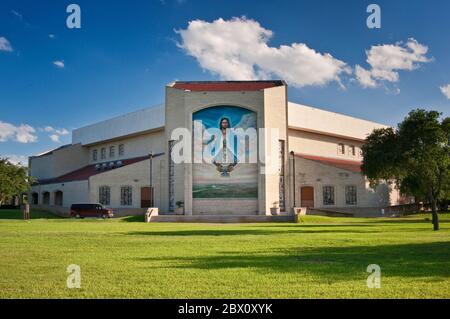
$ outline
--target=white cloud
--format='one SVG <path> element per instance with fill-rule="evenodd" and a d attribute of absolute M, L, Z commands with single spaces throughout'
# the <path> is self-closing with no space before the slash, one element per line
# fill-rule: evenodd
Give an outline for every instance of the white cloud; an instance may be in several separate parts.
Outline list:
<path fill-rule="evenodd" d="M 11 10 L 11 13 L 22 21 L 23 19 L 23 15 L 17 11 L 15 10 Z"/>
<path fill-rule="evenodd" d="M 440 89 L 443 95 L 447 97 L 447 99 L 450 99 L 450 84 L 446 84 L 448 85 L 441 86 Z"/>
<path fill-rule="evenodd" d="M 53 63 L 56 67 L 60 68 L 64 68 L 65 66 L 64 61 L 60 60 L 55 60 L 57 61 L 53 61 Z"/>
<path fill-rule="evenodd" d="M 47 126 L 45 127 L 40 129 L 40 130 L 48 133 L 53 133 L 49 135 L 49 138 L 54 142 L 59 143 L 61 142 L 60 139 L 61 136 L 64 136 L 69 134 L 69 132 L 68 130 L 64 128 L 60 129 L 56 129 L 51 126 Z"/>
<path fill-rule="evenodd" d="M 56 37 L 55 36 L 54 34 L 48 34 L 48 37 L 52 39 Z"/>
<path fill-rule="evenodd" d="M 22 143 L 29 143 L 37 141 L 37 137 L 34 133 L 37 131 L 29 125 L 25 124 L 21 124 L 20 126 L 16 126 L 12 124 L 5 122 L 0 121 L 0 142 L 5 142 L 10 140 Z"/>
<path fill-rule="evenodd" d="M 249 80 L 266 79 L 272 77 L 285 79 L 291 86 L 300 87 L 311 85 L 324 85 L 332 81 L 340 82 L 340 74 L 352 72 L 345 62 L 339 60 L 327 53 L 321 53 L 309 48 L 305 43 L 294 43 L 277 47 L 268 46 L 269 39 L 273 36 L 273 32 L 264 28 L 256 21 L 242 17 L 229 20 L 218 19 L 210 23 L 205 21 L 199 20 L 190 21 L 187 29 L 175 31 L 181 36 L 182 42 L 178 45 L 186 51 L 186 53 L 196 58 L 201 67 L 218 75 L 225 80 Z"/>
<path fill-rule="evenodd" d="M 368 87 L 373 88 L 378 86 L 377 82 L 372 78 L 371 72 L 363 68 L 356 64 L 355 68 L 355 72 L 356 78 L 360 84 L 364 87 Z"/>
<path fill-rule="evenodd" d="M 19 164 L 26 167 L 28 166 L 28 157 L 23 155 L 18 155 L 9 154 L 5 155 L 1 155 L 0 157 L 5 158 L 7 158 L 9 162 L 15 165 L 19 165 Z"/>
<path fill-rule="evenodd" d="M 56 134 L 52 134 L 48 136 L 50 137 L 50 138 L 53 142 L 60 143 L 60 136 Z"/>
<path fill-rule="evenodd" d="M 415 39 L 411 38 L 405 43 L 399 42 L 395 44 L 386 44 L 373 46 L 368 50 L 366 52 L 367 58 L 367 62 L 370 66 L 369 70 L 365 69 L 357 64 L 355 70 L 356 78 L 363 87 L 373 88 L 379 86 L 382 81 L 394 83 L 399 81 L 399 75 L 398 71 L 404 70 L 407 71 L 411 71 L 419 68 L 421 63 L 425 63 L 433 61 L 425 55 L 428 53 L 428 47 L 419 43 Z"/>
<path fill-rule="evenodd" d="M 13 51 L 13 49 L 9 41 L 4 37 L 0 37 L 0 51 L 11 52 Z"/>
<path fill-rule="evenodd" d="M 64 128 L 60 130 L 56 130 L 56 133 L 60 135 L 68 135 L 69 133 L 70 132 L 66 129 Z"/>

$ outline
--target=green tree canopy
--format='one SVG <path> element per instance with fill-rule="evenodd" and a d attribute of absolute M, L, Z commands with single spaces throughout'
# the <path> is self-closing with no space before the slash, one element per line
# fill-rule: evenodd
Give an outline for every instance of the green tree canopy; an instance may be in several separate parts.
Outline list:
<path fill-rule="evenodd" d="M 410 111 L 408 116 L 398 126 L 396 130 L 392 128 L 375 129 L 367 138 L 362 148 L 363 158 L 362 170 L 373 186 L 377 184 L 382 180 L 395 182 L 402 193 L 414 196 L 419 199 L 426 200 L 431 204 L 434 229 L 438 231 L 439 227 L 437 208 L 438 201 L 450 198 L 450 118 L 440 119 L 441 113 L 434 111 L 428 111 L 421 109 Z"/>
<path fill-rule="evenodd" d="M 5 158 L 0 158 L 0 205 L 11 199 L 15 196 L 19 195 L 24 192 L 28 191 L 31 181 L 27 173 L 27 168 L 20 165 L 15 165 L 10 162 Z"/>

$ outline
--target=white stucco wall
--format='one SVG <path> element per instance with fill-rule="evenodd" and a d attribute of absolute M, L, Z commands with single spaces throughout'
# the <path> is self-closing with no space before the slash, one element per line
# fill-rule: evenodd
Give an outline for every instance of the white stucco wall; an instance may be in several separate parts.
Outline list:
<path fill-rule="evenodd" d="M 99 188 L 102 186 L 110 186 L 110 203 L 107 207 L 124 211 L 136 208 L 138 213 L 141 208 L 141 187 L 149 187 L 150 179 L 150 160 L 145 160 L 134 164 L 129 165 L 99 174 L 90 177 L 89 181 L 90 191 L 89 198 L 90 202 L 99 203 Z M 165 169 L 162 155 L 153 159 L 153 176 L 152 180 L 155 193 L 154 198 L 156 207 L 161 207 L 162 198 L 161 197 L 161 188 L 168 183 L 161 181 L 161 171 Z M 132 205 L 121 206 L 121 186 L 128 186 L 132 187 Z"/>
<path fill-rule="evenodd" d="M 385 185 L 381 185 L 375 190 L 371 189 L 362 174 L 319 163 L 314 161 L 296 157 L 296 188 L 296 206 L 300 207 L 301 203 L 301 193 L 300 191 L 302 186 L 310 186 L 314 187 L 314 207 L 319 208 L 334 208 L 347 207 L 351 208 L 358 207 L 385 207 L 391 205 L 397 205 L 399 197 L 398 192 L 394 189 L 390 189 Z M 357 189 L 357 205 L 347 205 L 345 201 L 345 185 L 355 185 Z M 323 205 L 323 186 L 334 186 L 335 192 L 335 205 Z"/>
<path fill-rule="evenodd" d="M 337 135 L 357 138 L 363 140 L 376 128 L 383 128 L 387 127 L 386 125 L 332 112 L 316 108 L 295 103 L 289 102 L 288 105 L 288 125 L 292 128 L 300 128 L 306 130 L 317 131 Z"/>
<path fill-rule="evenodd" d="M 362 161 L 361 148 L 363 144 L 362 142 L 346 138 L 329 136 L 320 134 L 290 129 L 289 130 L 289 151 L 293 151 L 296 153 L 335 158 L 346 160 Z M 343 144 L 345 148 L 344 154 L 341 153 L 339 149 L 339 144 Z M 355 155 L 352 154 L 351 150 L 351 146 L 355 146 Z"/>
<path fill-rule="evenodd" d="M 37 179 L 46 179 L 58 177 L 88 165 L 88 150 L 80 144 L 73 144 L 53 151 L 45 155 L 37 157 L 31 157 L 29 163 L 30 175 Z"/>
<path fill-rule="evenodd" d="M 164 107 L 163 105 L 159 105 L 126 114 L 110 119 L 73 130 L 72 135 L 72 144 L 79 143 L 86 145 L 96 143 L 134 134 L 152 130 L 163 127 L 165 122 Z"/>
<path fill-rule="evenodd" d="M 40 209 L 44 209 L 61 213 L 68 213 L 71 205 L 77 203 L 89 203 L 89 188 L 87 179 L 82 181 L 76 181 L 63 183 L 49 184 L 33 186 L 30 191 L 30 195 L 35 192 L 39 194 L 38 201 L 38 205 L 32 205 Z M 55 205 L 55 191 L 63 191 L 63 201 L 62 205 Z M 50 192 L 50 205 L 43 205 L 43 196 L 44 192 Z"/>
<path fill-rule="evenodd" d="M 149 155 L 150 150 L 154 153 L 165 153 L 165 155 L 154 159 L 154 171 L 155 201 L 162 214 L 168 212 L 168 144 L 173 129 L 181 127 L 192 128 L 192 113 L 201 109 L 217 105 L 231 105 L 245 107 L 257 113 L 258 127 L 272 127 L 281 129 L 279 139 L 286 141 L 285 176 L 286 206 L 288 211 L 293 205 L 294 195 L 298 206 L 300 202 L 300 185 L 314 185 L 316 207 L 322 207 L 322 185 L 335 185 L 336 207 L 345 206 L 345 185 L 356 185 L 358 190 L 358 207 L 377 207 L 395 204 L 397 193 L 393 192 L 389 197 L 381 188 L 377 191 L 370 190 L 362 175 L 303 159 L 297 159 L 295 182 L 296 188 L 295 193 L 292 187 L 293 178 L 288 157 L 289 151 L 319 156 L 358 161 L 362 160 L 360 150 L 364 139 L 375 128 L 387 127 L 385 125 L 286 101 L 286 87 L 277 87 L 260 91 L 236 92 L 204 92 L 186 91 L 167 87 L 165 104 L 130 113 L 74 130 L 72 137 L 74 145 L 45 156 L 32 159 L 30 167 L 33 176 L 39 178 L 53 178 L 90 164 Z M 87 181 L 35 186 L 33 190 L 39 192 L 39 201 L 42 202 L 42 192 L 48 190 L 51 194 L 51 203 L 54 202 L 54 191 L 61 189 L 64 193 L 63 207 L 69 207 L 72 203 L 87 202 L 98 202 L 98 190 L 100 186 L 111 186 L 111 207 L 124 211 L 140 210 L 140 195 L 141 187 L 149 186 L 148 160 L 93 176 Z M 279 177 L 276 173 L 268 176 L 258 176 L 258 187 L 259 197 L 257 202 L 247 203 L 253 213 L 269 214 L 271 205 L 279 199 Z M 192 197 L 192 164 L 176 164 L 175 169 L 175 201 L 184 201 L 187 214 L 192 214 L 196 209 Z M 120 186 L 133 186 L 133 205 L 125 207 L 120 206 Z M 244 214 L 247 210 L 242 203 L 230 203 L 229 209 Z M 125 144 L 125 154 L 119 157 L 119 144 Z M 109 147 L 115 146 L 115 158 L 109 158 Z M 345 154 L 338 152 L 338 143 L 346 145 Z M 106 159 L 101 159 L 101 150 L 104 146 L 106 150 Z M 216 205 L 209 212 L 220 212 L 220 206 Z M 93 150 L 97 150 L 97 161 L 93 161 Z M 354 156 L 349 152 L 352 145 L 356 147 Z"/>
<path fill-rule="evenodd" d="M 100 143 L 88 147 L 89 157 L 89 163 L 91 164 L 100 163 L 108 161 L 114 161 L 143 156 L 147 156 L 151 151 L 155 154 L 163 153 L 165 145 L 165 135 L 163 129 L 157 131 L 140 135 L 130 137 L 116 140 L 112 142 Z M 124 144 L 124 153 L 121 157 L 119 154 L 119 145 Z M 105 147 L 106 153 L 106 159 L 101 159 L 101 149 Z M 110 147 L 114 145 L 115 155 L 114 157 L 110 157 Z M 93 155 L 94 150 L 97 150 L 97 160 L 94 162 Z"/>

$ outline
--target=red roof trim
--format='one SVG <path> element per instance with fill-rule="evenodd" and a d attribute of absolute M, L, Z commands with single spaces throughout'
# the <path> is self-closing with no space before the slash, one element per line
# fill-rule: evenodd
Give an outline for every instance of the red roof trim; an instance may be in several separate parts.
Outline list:
<path fill-rule="evenodd" d="M 295 156 L 321 163 L 322 164 L 331 166 L 357 173 L 361 172 L 361 168 L 362 162 L 358 161 L 344 160 L 332 158 L 323 157 L 303 154 L 295 154 Z"/>
<path fill-rule="evenodd" d="M 274 80 L 272 81 L 210 81 L 205 81 L 179 82 L 175 82 L 172 86 L 172 88 L 184 90 L 195 91 L 257 91 L 269 88 L 281 86 L 285 85 L 284 81 L 278 80 Z"/>
<path fill-rule="evenodd" d="M 94 167 L 98 164 L 93 164 L 84 167 L 80 169 L 74 171 L 55 178 L 39 180 L 35 183 L 39 185 L 49 184 L 62 183 L 76 181 L 88 180 L 92 176 L 107 172 L 113 171 L 115 169 L 111 169 L 104 171 L 99 171 Z M 118 167 L 119 168 L 146 160 L 150 157 L 148 156 L 139 157 L 122 160 L 122 166 Z M 163 153 L 159 154 L 155 154 L 154 157 L 163 155 Z"/>

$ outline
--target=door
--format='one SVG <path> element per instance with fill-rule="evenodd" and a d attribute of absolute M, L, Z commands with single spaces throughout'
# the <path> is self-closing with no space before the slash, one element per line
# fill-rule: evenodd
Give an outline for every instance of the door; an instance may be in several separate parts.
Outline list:
<path fill-rule="evenodd" d="M 154 207 L 153 198 L 153 188 L 149 187 L 142 187 L 141 190 L 141 208 L 145 208 Z"/>
<path fill-rule="evenodd" d="M 314 188 L 309 186 L 304 186 L 306 187 L 301 187 L 301 207 L 306 207 L 313 208 L 314 206 Z"/>

